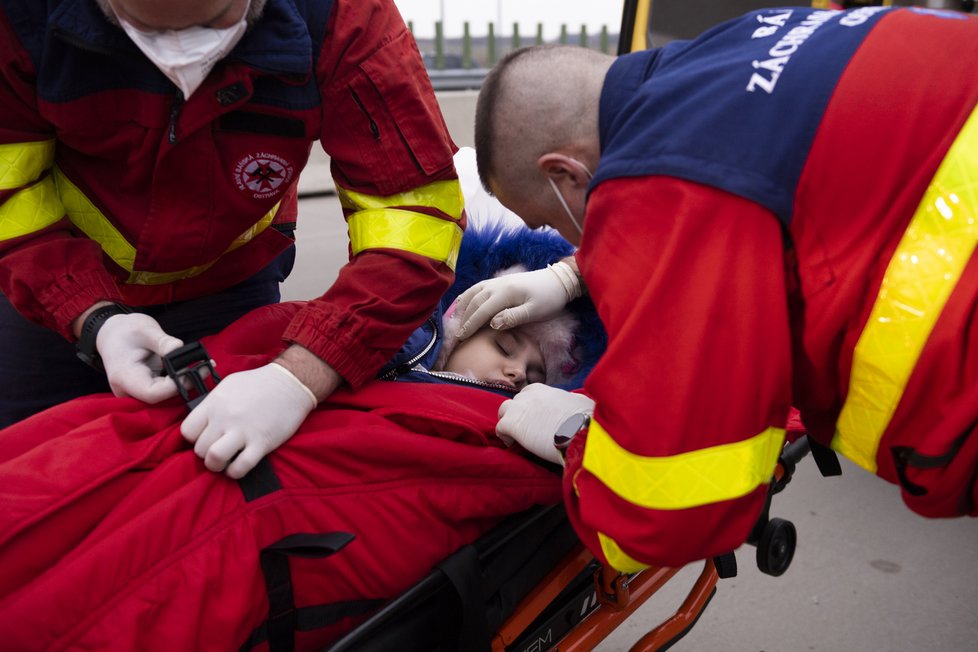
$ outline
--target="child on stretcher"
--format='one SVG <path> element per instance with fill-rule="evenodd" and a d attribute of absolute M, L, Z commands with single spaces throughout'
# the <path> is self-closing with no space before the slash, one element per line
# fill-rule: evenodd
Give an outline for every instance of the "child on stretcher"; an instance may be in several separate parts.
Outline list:
<path fill-rule="evenodd" d="M 413 334 L 401 351 L 380 371 L 379 378 L 389 380 L 470 383 L 510 396 L 530 383 L 543 383 L 567 389 L 578 389 L 605 346 L 605 335 L 592 305 L 588 299 L 575 301 L 553 319 L 505 331 L 497 331 L 487 326 L 461 342 L 457 338 L 458 323 L 454 313 L 454 301 L 466 289 L 488 278 L 545 267 L 571 254 L 574 248 L 552 229 L 530 231 L 518 217 L 486 193 L 478 177 L 474 149 L 462 147 L 454 157 L 465 201 L 469 226 L 462 240 L 455 282 L 442 299 L 435 314 Z"/>
<path fill-rule="evenodd" d="M 566 310 L 546 322 L 533 323 L 502 331 L 485 326 L 472 336 L 460 342 L 456 336 L 460 322 L 456 319 L 453 304 L 443 313 L 440 309 L 418 329 L 401 350 L 380 372 L 379 379 L 471 385 L 511 396 L 533 382 L 560 386 L 579 385 L 580 381 L 573 383 L 575 373 L 582 368 L 580 347 L 574 338 L 580 322 Z M 516 266 L 520 272 L 526 267 Z M 479 236 L 475 231 L 471 237 Z"/>

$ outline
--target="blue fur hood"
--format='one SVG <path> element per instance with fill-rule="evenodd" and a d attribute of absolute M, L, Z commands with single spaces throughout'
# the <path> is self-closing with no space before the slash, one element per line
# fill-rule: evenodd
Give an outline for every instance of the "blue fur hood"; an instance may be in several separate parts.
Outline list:
<path fill-rule="evenodd" d="M 479 282 L 493 277 L 500 271 L 519 264 L 530 270 L 540 269 L 572 254 L 574 247 L 552 229 L 537 229 L 499 224 L 482 226 L 469 226 L 463 237 L 457 264 L 455 282 L 443 296 L 435 313 L 415 331 L 396 356 L 381 370 L 379 377 L 401 377 L 405 380 L 422 380 L 404 376 L 415 363 L 430 369 L 437 357 L 443 340 L 442 316 L 462 292 Z M 578 323 L 575 333 L 575 351 L 581 364 L 568 382 L 559 386 L 565 389 L 578 389 L 605 349 L 606 335 L 591 301 L 585 296 L 568 304 L 567 309 Z M 413 365 L 404 366 L 413 359 Z"/>

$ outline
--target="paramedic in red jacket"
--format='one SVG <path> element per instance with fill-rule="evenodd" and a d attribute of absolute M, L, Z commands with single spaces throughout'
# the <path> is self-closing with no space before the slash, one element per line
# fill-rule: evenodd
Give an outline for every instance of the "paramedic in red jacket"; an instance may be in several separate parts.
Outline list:
<path fill-rule="evenodd" d="M 174 0 L 166 3 L 143 0 L 0 0 L 0 333 L 0 426 L 76 395 L 109 389 L 154 403 L 177 393 L 174 384 L 153 374 L 152 361 L 180 344 L 217 330 L 254 307 L 279 300 L 278 285 L 291 268 L 296 211 L 296 181 L 317 139 L 332 158 L 332 171 L 348 224 L 351 260 L 332 287 L 295 316 L 283 337 L 292 344 L 274 365 L 230 378 L 184 429 L 188 438 L 234 436 L 221 444 L 225 462 L 241 448 L 236 476 L 278 443 L 314 404 L 344 382 L 355 388 L 370 378 L 432 309 L 449 284 L 464 223 L 461 196 L 452 162 L 453 147 L 415 44 L 394 5 L 389 0 Z M 96 375 L 75 357 L 76 341 L 83 357 L 106 371 Z"/>
<path fill-rule="evenodd" d="M 576 434 L 566 452 L 565 495 L 576 530 L 593 551 L 619 569 L 634 570 L 646 564 L 677 565 L 731 550 L 743 543 L 759 515 L 782 443 L 789 406 L 797 405 L 811 436 L 900 487 L 905 501 L 915 511 L 934 518 L 978 513 L 978 257 L 978 75 L 959 62 L 978 58 L 978 19 L 954 12 L 873 7 L 844 12 L 786 8 L 758 11 L 717 27 L 697 39 L 614 58 L 573 48 L 547 47 L 520 50 L 499 64 L 483 85 L 477 110 L 476 143 L 481 177 L 489 190 L 533 227 L 549 223 L 580 247 L 575 258 L 608 333 L 609 347 L 583 388 L 593 401 L 532 384 L 502 408 L 498 432 L 525 442 Z M 466 314 L 497 293 L 509 306 L 534 307 L 534 278 L 547 278 L 544 270 L 514 291 L 501 279 L 476 291 Z"/>

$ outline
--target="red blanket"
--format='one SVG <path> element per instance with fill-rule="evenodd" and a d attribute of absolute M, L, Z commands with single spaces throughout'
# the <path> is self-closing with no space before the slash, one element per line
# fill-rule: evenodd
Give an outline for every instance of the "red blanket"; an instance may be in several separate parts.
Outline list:
<path fill-rule="evenodd" d="M 560 478 L 499 444 L 493 435 L 500 396 L 464 387 L 374 381 L 356 394 L 340 391 L 309 417 L 297 434 L 267 459 L 280 488 L 250 482 L 250 497 L 239 483 L 207 470 L 178 432 L 187 408 L 175 402 L 153 408 L 133 400 L 99 396 L 72 401 L 0 432 L 0 638 L 5 649 L 238 650 L 269 618 L 269 602 L 259 557 L 262 550 L 294 533 L 348 532 L 356 538 L 336 554 L 322 559 L 290 558 L 295 608 L 349 604 L 352 613 L 321 629 L 296 635 L 298 649 L 312 649 L 340 635 L 364 617 L 361 601 L 395 597 L 457 548 L 476 539 L 502 517 L 537 504 L 560 501 Z M 296 307 L 285 305 L 260 310 L 205 344 L 223 374 L 265 363 L 282 347 L 278 337 Z"/>

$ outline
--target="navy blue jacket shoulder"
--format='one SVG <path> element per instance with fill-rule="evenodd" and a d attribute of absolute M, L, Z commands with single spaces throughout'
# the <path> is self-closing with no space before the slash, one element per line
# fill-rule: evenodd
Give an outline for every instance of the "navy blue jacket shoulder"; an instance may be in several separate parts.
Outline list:
<path fill-rule="evenodd" d="M 600 102 L 600 132 L 602 156 L 590 188 L 610 178 L 656 175 L 673 176 L 719 188 L 765 206 L 786 224 L 790 221 L 796 186 L 822 116 L 844 68 L 873 26 L 891 10 L 880 6 L 846 12 L 792 8 L 759 10 L 719 25 L 693 40 L 673 42 L 661 48 L 619 56 L 607 74 Z"/>

